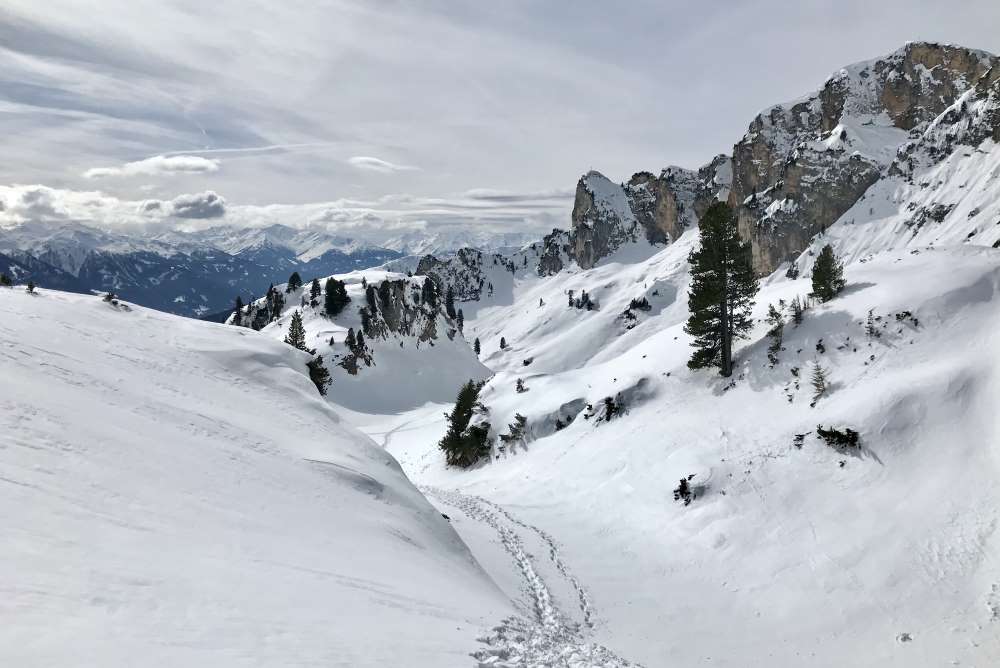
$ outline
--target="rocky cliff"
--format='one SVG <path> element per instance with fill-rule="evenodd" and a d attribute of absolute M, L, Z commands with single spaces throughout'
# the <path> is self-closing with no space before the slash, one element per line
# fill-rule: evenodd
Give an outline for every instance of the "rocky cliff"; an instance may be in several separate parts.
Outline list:
<path fill-rule="evenodd" d="M 755 267 L 762 275 L 771 272 L 783 262 L 792 260 L 807 247 L 813 236 L 836 222 L 885 172 L 901 146 L 918 139 L 933 121 L 965 95 L 999 62 L 990 54 L 961 47 L 927 43 L 910 43 L 889 56 L 845 67 L 828 79 L 820 90 L 795 102 L 774 106 L 758 114 L 732 152 L 733 179 L 729 202 L 736 209 L 741 233 L 752 241 Z"/>

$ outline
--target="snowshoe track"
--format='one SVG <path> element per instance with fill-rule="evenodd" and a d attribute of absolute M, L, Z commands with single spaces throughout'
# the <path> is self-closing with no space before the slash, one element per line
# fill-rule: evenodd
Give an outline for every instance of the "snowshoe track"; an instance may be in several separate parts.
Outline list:
<path fill-rule="evenodd" d="M 423 487 L 423 492 L 441 503 L 459 510 L 472 520 L 485 524 L 495 530 L 505 550 L 511 557 L 525 584 L 532 608 L 532 619 L 513 617 L 506 618 L 486 636 L 477 639 L 486 646 L 471 654 L 479 668 L 544 668 L 624 668 L 638 665 L 622 659 L 606 648 L 586 641 L 584 634 L 594 626 L 594 612 L 584 587 L 571 573 L 561 558 L 557 544 L 547 533 L 518 519 L 501 506 L 483 498 L 435 488 Z M 532 533 L 538 537 L 547 550 L 549 559 L 577 596 L 583 622 L 575 622 L 569 614 L 559 609 L 548 586 L 540 574 L 533 557 L 527 552 L 524 537 Z"/>

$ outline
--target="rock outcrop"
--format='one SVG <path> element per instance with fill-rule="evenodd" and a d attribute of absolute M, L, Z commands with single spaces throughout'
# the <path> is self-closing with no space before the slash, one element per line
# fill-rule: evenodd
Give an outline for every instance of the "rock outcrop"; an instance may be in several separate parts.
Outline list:
<path fill-rule="evenodd" d="M 971 89 L 999 62 L 995 56 L 966 48 L 928 43 L 910 43 L 887 57 L 851 65 L 832 76 L 819 91 L 796 102 L 770 107 L 755 118 L 744 137 L 735 145 L 732 159 L 733 179 L 729 203 L 736 209 L 741 234 L 752 242 L 755 269 L 763 275 L 792 260 L 807 247 L 811 239 L 842 216 L 886 170 L 902 145 L 919 138 L 928 125 Z"/>

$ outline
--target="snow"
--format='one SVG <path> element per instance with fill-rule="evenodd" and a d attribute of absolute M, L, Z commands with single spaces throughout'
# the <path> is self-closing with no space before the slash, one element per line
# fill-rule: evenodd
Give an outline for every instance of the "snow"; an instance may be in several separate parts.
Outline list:
<path fill-rule="evenodd" d="M 195 321 L 88 297 L 42 290 L 35 296 L 19 288 L 0 290 L 0 373 L 6 390 L 0 400 L 0 503 L 7 511 L 0 546 L 0 664 L 14 666 L 243 666 L 348 665 L 469 666 L 480 631 L 516 612 L 441 515 L 414 488 L 391 457 L 347 423 L 318 394 L 305 373 L 306 354 L 246 329 Z"/>
<path fill-rule="evenodd" d="M 349 418 L 384 444 L 417 483 L 500 507 L 551 538 L 591 604 L 593 629 L 584 640 L 625 661 L 659 665 L 988 665 L 1000 652 L 998 518 L 1000 463 L 994 452 L 998 369 L 992 351 L 1000 273 L 1000 250 L 960 245 L 920 251 L 871 250 L 847 267 L 848 288 L 835 301 L 808 309 L 802 326 L 787 325 L 778 367 L 768 368 L 764 323 L 738 349 L 739 367 L 733 388 L 714 374 L 686 369 L 690 341 L 681 329 L 687 314 L 685 257 L 697 239 L 694 229 L 650 258 L 627 262 L 609 261 L 589 271 L 564 271 L 552 278 L 517 277 L 511 306 L 482 306 L 465 327 L 483 340 L 484 362 L 496 373 L 481 393 L 496 434 L 519 412 L 528 418 L 529 441 L 486 465 L 469 471 L 447 470 L 435 443 L 443 433 L 443 402 L 391 416 L 353 415 Z M 808 294 L 809 279 L 788 280 L 777 274 L 764 281 L 754 315 L 762 320 L 768 304 Z M 864 448 L 855 455 L 837 452 L 816 438 L 816 424 L 858 429 Z M 816 359 L 828 369 L 833 389 L 812 409 L 808 370 Z M 645 294 L 654 308 L 629 330 L 617 319 L 632 298 Z M 703 495 L 686 508 L 671 497 L 678 480 L 691 474 Z M 566 289 L 593 292 L 600 309 L 588 312 L 566 306 Z M 619 395 L 628 406 L 628 414 L 607 422 L 598 418 L 604 397 Z M 881 319 L 882 337 L 868 342 L 863 324 L 870 308 Z M 550 593 L 559 611 L 577 609 L 571 588 Z M 486 552 L 467 523 L 455 526 L 479 555 Z M 556 432 L 555 418 L 575 417 L 568 427 Z M 496 350 L 501 334 L 512 344 L 506 352 Z M 528 392 L 514 392 L 515 379 L 524 379 Z M 793 447 L 794 435 L 806 433 L 802 449 Z M 586 420 L 587 403 L 598 409 Z M 791 368 L 799 368 L 798 389 Z"/>

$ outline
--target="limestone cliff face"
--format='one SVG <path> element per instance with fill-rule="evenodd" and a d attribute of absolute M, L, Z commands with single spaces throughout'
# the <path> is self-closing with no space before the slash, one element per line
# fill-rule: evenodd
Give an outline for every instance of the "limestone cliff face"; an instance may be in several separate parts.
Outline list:
<path fill-rule="evenodd" d="M 727 156 L 719 156 L 697 172 L 671 166 L 656 176 L 649 172 L 638 172 L 625 184 L 615 184 L 597 171 L 591 171 L 578 181 L 571 221 L 573 226 L 568 234 L 554 232 L 546 238 L 540 271 L 544 276 L 562 268 L 562 254 L 575 261 L 581 268 L 588 269 L 627 243 L 643 239 L 652 244 L 669 244 L 694 223 L 719 193 L 728 194 L 730 168 Z"/>
<path fill-rule="evenodd" d="M 849 66 L 828 79 L 821 90 L 797 102 L 772 107 L 755 117 L 744 137 L 734 147 L 732 159 L 733 182 L 729 202 L 736 210 L 741 234 L 752 242 L 755 269 L 765 275 L 804 250 L 813 236 L 826 228 L 847 211 L 893 162 L 898 148 L 921 137 L 927 126 L 975 86 L 999 63 L 991 54 L 960 47 L 926 43 L 911 43 L 886 57 Z"/>

